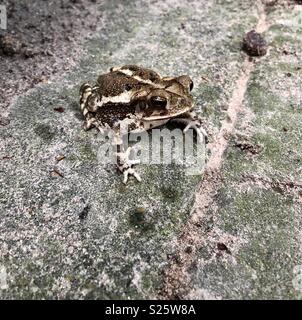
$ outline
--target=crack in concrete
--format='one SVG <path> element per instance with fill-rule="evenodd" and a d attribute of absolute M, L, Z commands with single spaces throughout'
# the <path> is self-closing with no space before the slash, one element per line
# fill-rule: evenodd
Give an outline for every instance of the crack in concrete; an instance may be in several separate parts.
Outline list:
<path fill-rule="evenodd" d="M 267 189 L 271 189 L 283 195 L 291 196 L 295 200 L 301 203 L 302 199 L 302 183 L 298 182 L 293 179 L 287 179 L 281 180 L 277 178 L 273 178 L 273 179 L 263 176 L 261 176 L 253 174 L 245 174 L 241 177 L 243 178 L 245 182 L 249 182 L 253 183 L 259 187 L 261 187 Z"/>
<path fill-rule="evenodd" d="M 159 293 L 159 298 L 164 299 L 177 299 L 181 298 L 180 294 L 189 283 L 190 278 L 188 271 L 194 261 L 195 253 L 205 241 L 201 234 L 200 225 L 209 208 L 214 202 L 215 197 L 221 185 L 221 175 L 220 170 L 223 162 L 224 154 L 228 146 L 228 138 L 234 131 L 239 113 L 244 109 L 243 104 L 248 82 L 255 65 L 254 61 L 247 56 L 244 61 L 241 74 L 237 80 L 235 89 L 230 100 L 226 118 L 222 123 L 221 129 L 212 143 L 208 146 L 211 152 L 205 171 L 204 177 L 198 192 L 197 191 L 195 202 L 191 214 L 175 244 L 177 251 L 173 256 L 178 258 L 171 259 L 169 265 L 164 271 L 164 283 L 162 288 Z M 255 31 L 259 33 L 265 32 L 269 26 L 267 19 L 266 8 L 262 1 L 257 1 L 259 18 Z M 190 246 L 190 250 L 186 249 Z"/>

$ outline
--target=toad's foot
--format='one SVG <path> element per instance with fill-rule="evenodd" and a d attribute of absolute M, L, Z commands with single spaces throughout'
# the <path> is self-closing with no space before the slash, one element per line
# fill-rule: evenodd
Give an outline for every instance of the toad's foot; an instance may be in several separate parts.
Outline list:
<path fill-rule="evenodd" d="M 205 143 L 208 143 L 208 136 L 206 132 L 202 127 L 200 122 L 197 120 L 188 120 L 188 122 L 184 130 L 182 131 L 185 133 L 191 128 L 196 131 L 197 134 L 199 135 L 200 141 L 203 141 L 204 138 Z"/>
<path fill-rule="evenodd" d="M 132 168 L 133 166 L 140 163 L 140 159 L 135 160 L 131 160 L 130 158 L 130 154 L 133 147 L 128 147 L 126 151 L 120 151 L 116 153 L 117 159 L 117 163 L 118 169 L 122 172 L 124 176 L 123 183 L 126 184 L 128 180 L 128 175 L 133 175 L 140 183 L 141 179 L 141 178 L 139 174 Z"/>
<path fill-rule="evenodd" d="M 183 131 L 185 134 L 191 127 L 194 131 L 195 130 L 199 137 L 200 141 L 205 141 L 205 143 L 208 143 L 208 136 L 205 130 L 205 129 L 202 128 L 200 119 L 198 118 L 194 119 L 190 118 L 177 118 L 170 120 L 173 121 L 185 124 L 186 126 Z"/>

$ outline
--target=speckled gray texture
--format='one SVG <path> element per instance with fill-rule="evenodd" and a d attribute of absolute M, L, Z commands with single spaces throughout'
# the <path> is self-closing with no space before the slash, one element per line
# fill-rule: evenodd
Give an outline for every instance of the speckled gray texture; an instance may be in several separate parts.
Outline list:
<path fill-rule="evenodd" d="M 107 70 L 112 66 L 132 63 L 152 68 L 164 75 L 189 74 L 195 81 L 194 96 L 197 102 L 197 110 L 204 118 L 211 141 L 220 129 L 220 122 L 225 116 L 224 110 L 232 93 L 245 56 L 240 50 L 242 35 L 257 24 L 257 11 L 255 5 L 249 0 L 227 1 L 190 1 L 170 0 L 166 1 L 102 1 L 97 8 L 102 14 L 99 22 L 101 26 L 91 41 L 82 44 L 84 51 L 80 61 L 73 69 L 37 86 L 18 98 L 8 109 L 9 124 L 0 127 L 1 140 L 0 145 L 0 213 L 0 298 L 109 299 L 156 298 L 162 284 L 163 270 L 166 266 L 173 242 L 188 218 L 202 176 L 187 176 L 181 166 L 140 166 L 138 170 L 144 180 L 140 184 L 132 180 L 126 187 L 122 184 L 121 177 L 113 167 L 100 164 L 96 155 L 98 144 L 95 131 L 84 132 L 81 126 L 83 121 L 78 104 L 78 88 L 83 81 L 93 82 L 99 73 Z M 222 276 L 232 274 L 220 287 L 204 282 L 206 269 L 202 264 L 192 275 L 195 285 L 188 297 L 198 298 L 200 290 L 209 290 L 216 297 L 245 297 L 245 282 L 236 282 L 239 295 L 232 295 L 228 290 L 229 279 L 241 277 L 240 270 L 230 267 L 222 272 Z M 214 263 L 207 275 L 213 280 L 221 265 Z M 247 229 L 245 215 L 238 217 L 237 227 Z M 228 215 L 221 215 L 222 223 L 231 223 Z M 53 110 L 58 107 L 64 108 L 63 114 Z M 233 178 L 230 172 L 228 179 L 231 189 Z M 58 162 L 55 158 L 64 154 L 64 159 Z M 262 253 L 255 246 L 256 256 Z M 286 206 L 293 206 L 282 198 Z M 268 195 L 269 201 L 273 203 L 273 198 Z M 250 264 L 246 259 L 243 266 Z M 215 271 L 212 278 L 211 270 Z"/>
<path fill-rule="evenodd" d="M 244 103 L 245 110 L 240 116 L 235 133 L 230 142 L 222 172 L 223 182 L 212 208 L 208 211 L 201 233 L 205 241 L 195 258 L 194 265 L 190 271 L 192 288 L 185 298 L 208 299 L 302 299 L 301 274 L 302 267 L 301 244 L 302 183 L 301 112 L 301 82 L 302 78 L 301 69 L 302 54 L 301 27 L 293 18 L 302 13 L 300 5 L 288 9 L 281 7 L 271 11 L 268 15 L 269 28 L 265 35 L 269 43 L 269 54 L 257 62 L 249 81 Z M 228 251 L 219 249 L 217 243 L 224 243 Z"/>

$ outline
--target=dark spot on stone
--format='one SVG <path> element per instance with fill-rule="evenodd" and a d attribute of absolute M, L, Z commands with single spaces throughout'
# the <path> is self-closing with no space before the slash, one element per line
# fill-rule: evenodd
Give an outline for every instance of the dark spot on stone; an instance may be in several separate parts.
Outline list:
<path fill-rule="evenodd" d="M 144 223 L 144 217 L 143 215 L 139 213 L 138 214 L 136 210 L 135 211 L 135 212 L 131 214 L 130 219 L 131 224 L 135 226 L 136 226 L 140 225 Z"/>
<path fill-rule="evenodd" d="M 184 251 L 186 251 L 184 252 L 188 254 L 192 253 L 193 250 L 191 246 L 187 246 L 189 247 L 186 247 Z"/>
<path fill-rule="evenodd" d="M 82 265 L 86 268 L 88 268 L 92 266 L 94 262 L 94 260 L 86 254 L 84 257 L 81 257 Z"/>
<path fill-rule="evenodd" d="M 70 105 L 74 111 L 78 112 L 79 110 L 79 106 L 78 102 L 74 101 L 71 103 L 70 104 Z M 61 98 L 64 99 L 66 98 Z"/>
<path fill-rule="evenodd" d="M 295 184 L 292 182 L 287 182 L 289 183 L 285 183 L 285 185 L 291 188 L 295 187 Z"/>
<path fill-rule="evenodd" d="M 276 183 L 272 183 L 272 189 L 276 192 L 283 195 L 284 193 L 283 189 Z"/>
<path fill-rule="evenodd" d="M 62 113 L 66 110 L 62 107 L 58 107 L 54 108 L 54 111 L 56 111 L 60 113 Z"/>
<path fill-rule="evenodd" d="M 55 136 L 55 132 L 52 131 L 52 127 L 48 125 L 44 124 L 37 124 L 34 128 L 34 132 L 39 136 L 45 141 L 50 141 Z"/>
<path fill-rule="evenodd" d="M 287 78 L 288 77 L 291 77 L 293 75 L 290 73 L 286 73 Z"/>
<path fill-rule="evenodd" d="M 129 222 L 131 226 L 135 228 L 135 229 L 145 233 L 148 232 L 153 231 L 155 227 L 155 221 L 153 216 L 152 215 L 150 216 L 146 214 L 144 214 L 146 209 L 145 208 L 141 206 L 142 207 L 137 207 L 132 209 L 129 213 Z"/>
<path fill-rule="evenodd" d="M 172 186 L 163 186 L 161 189 L 161 191 L 165 199 L 173 201 L 179 198 L 181 192 L 176 188 Z"/>
<path fill-rule="evenodd" d="M 79 215 L 79 219 L 82 220 L 86 219 L 90 210 L 90 206 L 88 204 L 87 207 L 86 205 L 82 211 L 81 211 Z"/>
<path fill-rule="evenodd" d="M 201 228 L 203 226 L 202 222 L 197 222 L 193 224 L 195 225 L 195 226 L 199 228 Z"/>
<path fill-rule="evenodd" d="M 181 258 L 179 254 L 167 254 L 167 258 L 174 263 L 179 264 L 181 264 L 182 260 L 181 262 Z"/>
<path fill-rule="evenodd" d="M 9 124 L 10 122 L 11 121 L 7 118 L 4 118 L 0 116 L 0 126 L 5 126 Z"/>
<path fill-rule="evenodd" d="M 281 129 L 285 132 L 288 132 L 288 128 L 284 127 Z"/>
<path fill-rule="evenodd" d="M 77 119 L 79 120 L 83 120 L 84 118 L 83 119 L 83 114 L 79 112 L 77 112 L 74 114 Z"/>
<path fill-rule="evenodd" d="M 237 141 L 239 142 L 235 142 L 235 147 L 237 147 L 241 149 L 243 151 L 245 151 L 251 154 L 255 155 L 260 153 L 262 149 L 262 146 L 258 145 L 259 144 L 254 145 L 248 142 L 242 141 Z"/>
<path fill-rule="evenodd" d="M 271 1 L 266 1 L 265 4 L 265 10 L 268 14 L 270 11 L 268 10 L 270 6 L 271 7 L 272 7 L 278 4 L 278 0 L 269 0 Z"/>
<path fill-rule="evenodd" d="M 36 29 L 36 26 L 33 24 L 29 23 L 25 25 L 25 28 L 28 29 Z"/>
<path fill-rule="evenodd" d="M 249 55 L 252 56 L 264 56 L 267 52 L 267 44 L 265 40 L 262 35 L 258 33 L 254 30 L 248 32 L 243 39 L 242 49 Z"/>
<path fill-rule="evenodd" d="M 228 248 L 224 243 L 218 242 L 217 245 L 217 249 L 221 251 L 225 251 L 230 254 L 231 253 L 229 249 Z"/>
<path fill-rule="evenodd" d="M 4 156 L 3 155 L 2 160 L 9 160 L 13 157 L 8 156 Z"/>

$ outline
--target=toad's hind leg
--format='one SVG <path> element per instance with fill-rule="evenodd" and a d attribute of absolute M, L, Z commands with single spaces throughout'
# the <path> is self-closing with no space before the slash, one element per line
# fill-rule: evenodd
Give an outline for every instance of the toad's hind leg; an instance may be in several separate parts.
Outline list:
<path fill-rule="evenodd" d="M 85 83 L 81 86 L 80 91 L 80 107 L 82 112 L 85 119 L 84 128 L 86 130 L 88 130 L 94 126 L 95 126 L 96 120 L 94 116 L 95 111 L 96 113 L 98 103 L 99 101 L 98 96 L 96 92 L 97 87 L 92 87 L 87 83 Z"/>

